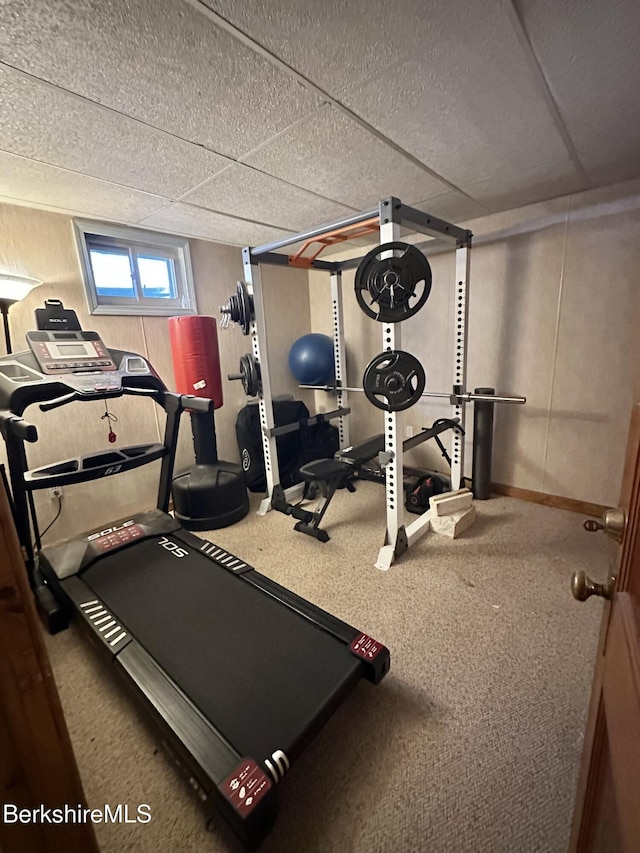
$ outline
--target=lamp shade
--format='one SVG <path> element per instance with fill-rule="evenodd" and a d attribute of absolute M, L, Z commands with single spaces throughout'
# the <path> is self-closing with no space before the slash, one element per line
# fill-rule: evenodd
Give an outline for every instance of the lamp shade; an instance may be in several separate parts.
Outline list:
<path fill-rule="evenodd" d="M 14 274 L 6 274 L 0 273 L 0 301 L 7 302 L 15 302 L 20 301 L 25 298 L 32 289 L 42 284 L 41 280 Z"/>

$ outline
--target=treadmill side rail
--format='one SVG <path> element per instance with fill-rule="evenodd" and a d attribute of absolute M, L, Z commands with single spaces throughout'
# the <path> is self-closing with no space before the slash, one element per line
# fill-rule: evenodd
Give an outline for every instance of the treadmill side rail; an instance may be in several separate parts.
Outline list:
<path fill-rule="evenodd" d="M 84 582 L 77 577 L 73 576 L 58 583 L 58 588 L 82 619 L 83 627 L 90 630 L 95 638 L 99 639 L 107 652 L 115 656 L 132 641 L 131 633 L 111 611 L 103 603 Z"/>
<path fill-rule="evenodd" d="M 241 841 L 246 850 L 256 849 L 271 829 L 276 819 L 278 808 L 277 790 L 260 765 L 250 757 L 243 757 L 229 744 L 221 733 L 207 720 L 138 643 L 134 639 L 115 659 L 116 669 L 133 688 L 132 695 L 145 709 L 163 736 L 163 744 L 180 770 L 187 775 L 190 783 L 202 800 L 214 809 L 216 822 L 228 835 L 230 840 Z"/>
<path fill-rule="evenodd" d="M 242 574 L 256 571 L 253 567 L 231 553 L 209 541 L 199 537 L 184 529 L 178 529 L 173 536 L 219 565 L 234 574 Z"/>

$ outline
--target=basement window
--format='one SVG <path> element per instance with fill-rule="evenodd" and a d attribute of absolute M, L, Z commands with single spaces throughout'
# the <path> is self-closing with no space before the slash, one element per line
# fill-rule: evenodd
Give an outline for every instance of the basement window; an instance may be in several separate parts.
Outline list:
<path fill-rule="evenodd" d="M 74 225 L 87 301 L 91 314 L 143 315 L 171 316 L 197 313 L 188 239 L 120 226 L 75 219 Z"/>

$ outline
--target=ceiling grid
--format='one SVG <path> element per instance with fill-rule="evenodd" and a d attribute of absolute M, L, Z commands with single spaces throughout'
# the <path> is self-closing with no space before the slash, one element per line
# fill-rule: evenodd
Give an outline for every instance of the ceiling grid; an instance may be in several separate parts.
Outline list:
<path fill-rule="evenodd" d="M 640 176 L 640 65 L 637 61 L 640 13 L 634 0 L 591 0 L 491 0 L 479 5 L 460 0 L 395 0 L 353 0 L 347 5 L 331 0 L 261 0 L 251 4 L 238 0 L 4 0 L 0 8 L 0 199 L 136 224 L 241 245 L 262 242 L 373 206 L 390 193 L 437 216 L 458 221 Z"/>

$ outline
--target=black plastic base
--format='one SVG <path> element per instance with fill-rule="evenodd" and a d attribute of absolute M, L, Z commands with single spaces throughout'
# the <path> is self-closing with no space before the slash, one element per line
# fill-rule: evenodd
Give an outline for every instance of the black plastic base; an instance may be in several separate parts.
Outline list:
<path fill-rule="evenodd" d="M 219 461 L 214 463 L 194 466 L 187 472 L 178 476 L 173 480 L 172 491 L 175 518 L 188 530 L 211 530 L 227 527 L 239 521 L 249 513 L 249 500 L 243 472 L 240 466 L 233 463 Z"/>

